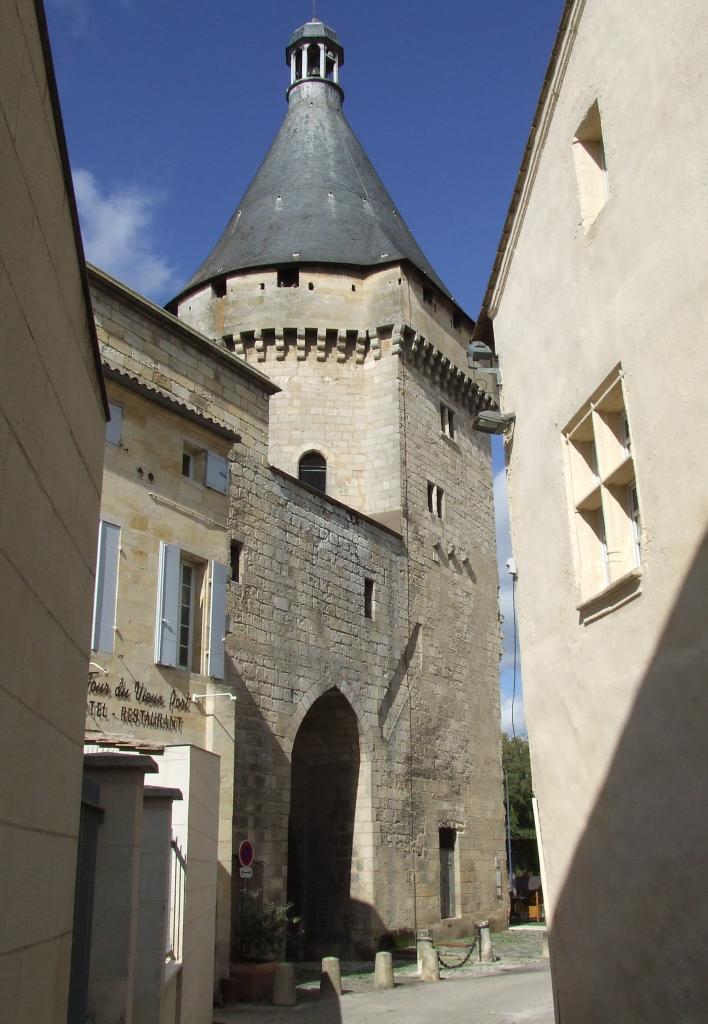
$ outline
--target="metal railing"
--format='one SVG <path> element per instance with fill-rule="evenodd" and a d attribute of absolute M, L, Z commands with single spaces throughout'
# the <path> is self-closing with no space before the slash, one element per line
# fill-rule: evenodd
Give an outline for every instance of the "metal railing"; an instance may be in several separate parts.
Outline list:
<path fill-rule="evenodd" d="M 172 838 L 171 843 L 170 889 L 169 917 L 168 922 L 166 948 L 166 960 L 175 961 L 182 961 L 183 922 L 187 861 L 177 841 Z"/>

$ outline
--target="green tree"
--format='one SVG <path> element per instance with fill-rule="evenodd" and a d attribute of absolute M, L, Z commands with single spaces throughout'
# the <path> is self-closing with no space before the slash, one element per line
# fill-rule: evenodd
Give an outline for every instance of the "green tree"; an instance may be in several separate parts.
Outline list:
<path fill-rule="evenodd" d="M 502 760 L 509 800 L 509 823 L 511 838 L 513 868 L 516 873 L 528 872 L 538 874 L 539 864 L 532 805 L 532 782 L 528 741 L 520 737 L 511 738 L 505 735 L 502 738 Z"/>

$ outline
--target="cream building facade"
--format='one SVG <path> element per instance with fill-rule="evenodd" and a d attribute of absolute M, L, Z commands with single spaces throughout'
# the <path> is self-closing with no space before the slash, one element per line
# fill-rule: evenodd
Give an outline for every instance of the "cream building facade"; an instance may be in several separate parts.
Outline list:
<path fill-rule="evenodd" d="M 230 452 L 243 445 L 263 459 L 267 445 L 268 397 L 278 389 L 264 376 L 96 268 L 89 268 L 91 297 L 106 382 L 111 420 L 107 425 L 86 717 L 87 751 L 148 753 L 158 766 L 159 782 L 182 792 L 172 820 L 173 837 L 186 861 L 186 903 L 194 905 L 181 923 L 179 977 L 172 972 L 163 952 L 160 1021 L 208 1021 L 215 987 L 228 970 L 231 936 L 231 896 L 235 697 L 226 679 L 224 639 L 228 631 L 226 597 L 236 566 L 228 533 Z M 212 818 L 216 818 L 217 847 L 210 863 L 199 847 L 212 834 Z M 217 787 L 205 781 L 212 770 L 202 752 L 217 756 Z M 176 1009 L 171 1006 L 168 981 L 174 977 L 179 992 Z M 175 755 L 182 748 L 192 752 L 181 759 Z"/>
<path fill-rule="evenodd" d="M 0 681 L 0 906 L 0 1015 L 7 1024 L 28 1021 L 47 1024 L 66 1019 L 71 957 L 74 884 L 81 799 L 84 697 L 106 407 L 73 193 L 42 4 L 20 0 L 2 5 L 0 39 L 0 146 L 3 181 L 0 200 L 0 579 L 3 666 Z"/>
<path fill-rule="evenodd" d="M 551 955 L 557 1020 L 564 1023 L 702 1021 L 708 993 L 701 958 L 708 936 L 701 908 L 707 849 L 704 808 L 708 776 L 704 732 L 708 716 L 706 614 L 708 489 L 703 468 L 708 423 L 705 284 L 708 243 L 708 133 L 705 65 L 708 13 L 702 2 L 671 5 L 573 0 L 567 3 L 476 335 L 496 344 L 503 376 L 503 410 L 517 417 L 506 438 L 525 703 L 545 873 L 544 892 L 551 925 Z"/>

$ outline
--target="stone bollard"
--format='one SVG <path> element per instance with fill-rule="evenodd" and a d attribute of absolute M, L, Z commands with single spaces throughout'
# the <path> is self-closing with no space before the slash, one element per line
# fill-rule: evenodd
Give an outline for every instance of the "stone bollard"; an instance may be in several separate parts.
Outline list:
<path fill-rule="evenodd" d="M 272 1004 L 278 1006 L 295 1006 L 297 1003 L 295 977 L 295 969 L 293 964 L 285 963 L 279 963 L 276 968 L 274 979 L 272 998 Z"/>
<path fill-rule="evenodd" d="M 484 963 L 492 963 L 496 961 L 492 946 L 490 931 L 488 921 L 483 921 L 478 924 L 480 939 L 480 961 Z"/>
<path fill-rule="evenodd" d="M 422 951 L 422 962 L 421 977 L 424 982 L 436 982 L 440 981 L 439 963 L 437 953 L 431 941 L 429 944 L 424 944 Z"/>
<path fill-rule="evenodd" d="M 432 946 L 432 936 L 428 930 L 419 930 L 417 938 L 417 970 L 418 976 L 422 976 L 423 954 L 423 950 L 428 946 Z"/>
<path fill-rule="evenodd" d="M 320 995 L 326 997 L 337 997 L 342 995 L 340 960 L 336 957 L 326 957 L 322 959 L 320 986 Z"/>
<path fill-rule="evenodd" d="M 381 990 L 394 988 L 394 984 L 393 961 L 391 952 L 381 951 L 376 953 L 375 964 L 375 971 L 374 988 Z"/>

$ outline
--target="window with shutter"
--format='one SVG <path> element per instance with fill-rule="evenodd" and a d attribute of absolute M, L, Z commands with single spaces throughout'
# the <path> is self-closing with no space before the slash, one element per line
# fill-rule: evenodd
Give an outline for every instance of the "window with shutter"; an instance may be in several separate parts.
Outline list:
<path fill-rule="evenodd" d="M 209 616 L 209 633 L 207 653 L 208 657 L 207 673 L 211 678 L 223 679 L 225 664 L 224 643 L 226 627 L 226 589 L 230 573 L 227 566 L 213 561 L 210 566 L 210 578 L 211 584 Z"/>
<path fill-rule="evenodd" d="M 158 592 L 155 637 L 155 662 L 168 667 L 177 666 L 178 641 L 180 574 L 180 548 L 176 545 L 160 542 L 158 577 Z"/>
<path fill-rule="evenodd" d="M 228 481 L 228 463 L 225 457 L 209 451 L 206 460 L 206 473 L 205 482 L 206 486 L 222 493 L 226 493 Z"/>
<path fill-rule="evenodd" d="M 114 650 L 118 572 L 120 546 L 120 527 L 102 520 L 99 525 L 98 550 L 95 586 L 92 637 L 92 650 L 112 654 Z"/>

